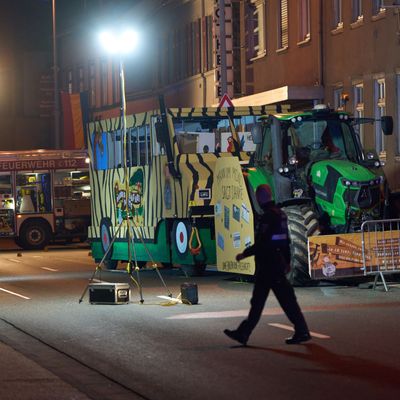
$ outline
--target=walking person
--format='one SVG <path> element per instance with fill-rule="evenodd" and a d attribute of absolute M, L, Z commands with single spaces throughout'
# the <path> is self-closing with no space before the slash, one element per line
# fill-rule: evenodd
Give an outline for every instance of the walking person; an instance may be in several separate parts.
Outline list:
<path fill-rule="evenodd" d="M 293 289 L 285 276 L 290 267 L 290 251 L 288 235 L 287 216 L 273 203 L 271 189 L 268 185 L 264 184 L 257 187 L 256 192 L 256 198 L 263 212 L 256 229 L 255 243 L 236 256 L 236 260 L 239 261 L 254 254 L 256 265 L 255 280 L 251 302 L 251 307 L 247 318 L 239 326 L 236 330 L 225 329 L 224 333 L 232 339 L 246 346 L 250 335 L 260 319 L 266 301 L 271 288 L 288 318 L 293 324 L 295 331 L 293 336 L 286 339 L 286 344 L 296 344 L 308 341 L 311 337 L 306 322 L 299 306 Z"/>

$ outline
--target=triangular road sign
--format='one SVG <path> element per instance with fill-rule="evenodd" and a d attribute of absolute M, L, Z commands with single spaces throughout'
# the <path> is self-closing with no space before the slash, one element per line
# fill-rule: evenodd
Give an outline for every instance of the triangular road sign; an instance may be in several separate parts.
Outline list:
<path fill-rule="evenodd" d="M 220 108 L 224 108 L 234 107 L 234 106 L 231 99 L 230 98 L 226 92 L 222 97 L 219 103 L 218 107 Z"/>

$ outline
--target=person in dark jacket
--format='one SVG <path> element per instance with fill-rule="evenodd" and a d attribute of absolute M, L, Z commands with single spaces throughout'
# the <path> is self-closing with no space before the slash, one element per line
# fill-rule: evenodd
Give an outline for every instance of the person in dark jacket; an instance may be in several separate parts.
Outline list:
<path fill-rule="evenodd" d="M 286 340 L 286 344 L 296 344 L 308 341 L 311 337 L 306 322 L 299 306 L 293 289 L 285 276 L 290 267 L 290 248 L 288 235 L 287 218 L 283 211 L 273 203 L 271 188 L 265 184 L 257 187 L 256 198 L 263 212 L 259 220 L 256 230 L 255 243 L 236 256 L 237 262 L 254 254 L 256 265 L 254 288 L 251 300 L 251 307 L 247 318 L 239 326 L 236 330 L 225 329 L 224 333 L 232 339 L 246 346 L 250 335 L 260 319 L 269 293 L 271 288 L 288 318 L 293 323 L 295 331 L 294 335 Z"/>

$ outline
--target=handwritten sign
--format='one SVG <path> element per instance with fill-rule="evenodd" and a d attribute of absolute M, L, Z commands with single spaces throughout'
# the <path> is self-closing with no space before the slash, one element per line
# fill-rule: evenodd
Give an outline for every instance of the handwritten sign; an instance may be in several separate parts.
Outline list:
<path fill-rule="evenodd" d="M 252 275 L 255 270 L 255 266 L 254 257 L 247 258 L 238 262 L 235 258 L 238 253 L 242 252 L 245 248 L 254 243 L 254 229 L 252 208 L 250 200 L 248 196 L 246 187 L 240 164 L 236 157 L 222 157 L 217 160 L 215 172 L 215 179 L 213 188 L 213 192 L 216 200 L 215 209 L 215 236 L 217 239 L 217 269 L 221 271 Z"/>

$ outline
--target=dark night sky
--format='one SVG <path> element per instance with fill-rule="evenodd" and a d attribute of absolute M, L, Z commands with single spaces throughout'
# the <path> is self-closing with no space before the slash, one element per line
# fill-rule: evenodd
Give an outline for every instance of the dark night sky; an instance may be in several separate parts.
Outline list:
<path fill-rule="evenodd" d="M 4 14 L 0 19 L 0 23 L 3 18 L 7 18 L 15 39 L 17 47 L 19 51 L 51 51 L 52 37 L 52 0 L 0 0 L 0 14 Z M 79 17 L 89 18 L 100 10 L 99 4 L 102 4 L 106 12 L 108 19 L 113 18 L 113 14 L 118 15 L 125 8 L 138 2 L 138 0 L 56 0 L 57 33 L 59 34 L 64 28 L 72 23 L 79 21 Z"/>

